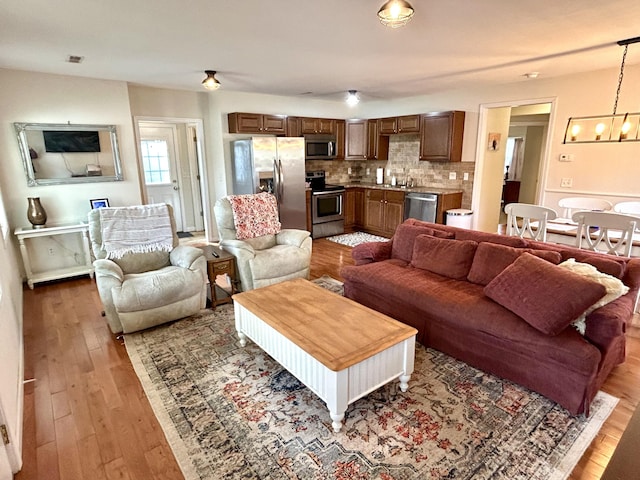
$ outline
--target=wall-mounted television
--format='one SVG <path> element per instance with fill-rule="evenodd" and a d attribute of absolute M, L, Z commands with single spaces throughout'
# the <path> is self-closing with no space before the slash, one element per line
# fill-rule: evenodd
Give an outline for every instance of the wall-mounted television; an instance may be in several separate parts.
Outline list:
<path fill-rule="evenodd" d="M 43 133 L 46 152 L 64 153 L 71 152 L 75 153 L 80 152 L 100 152 L 99 131 L 61 131 L 45 130 Z"/>

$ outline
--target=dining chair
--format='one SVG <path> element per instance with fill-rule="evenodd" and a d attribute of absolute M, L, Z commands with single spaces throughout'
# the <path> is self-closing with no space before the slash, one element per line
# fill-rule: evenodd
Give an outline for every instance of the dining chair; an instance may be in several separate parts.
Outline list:
<path fill-rule="evenodd" d="M 614 212 L 636 216 L 640 216 L 640 201 L 629 201 L 625 202 L 620 202 L 615 204 L 613 208 Z"/>
<path fill-rule="evenodd" d="M 547 221 L 555 219 L 558 216 L 555 210 L 547 207 L 536 205 L 521 203 L 511 203 L 505 206 L 505 212 L 507 215 L 507 235 L 512 236 L 518 236 L 522 238 L 528 237 L 538 241 L 546 242 L 547 228 Z"/>
<path fill-rule="evenodd" d="M 613 208 L 613 204 L 607 200 L 590 197 L 567 197 L 561 199 L 558 203 L 559 207 L 565 209 L 564 214 L 564 218 L 571 218 L 572 216 L 573 210 L 598 211 L 608 211 Z"/>
<path fill-rule="evenodd" d="M 630 256 L 632 248 L 633 233 L 640 221 L 637 217 L 616 213 L 588 211 L 580 211 L 573 214 L 572 219 L 578 223 L 576 238 L 576 247 L 619 256 Z"/>

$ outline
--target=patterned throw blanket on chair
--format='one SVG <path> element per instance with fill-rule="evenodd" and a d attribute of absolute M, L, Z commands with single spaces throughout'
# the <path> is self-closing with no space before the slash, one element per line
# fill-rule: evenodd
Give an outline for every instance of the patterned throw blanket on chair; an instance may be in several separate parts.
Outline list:
<path fill-rule="evenodd" d="M 107 253 L 107 259 L 118 259 L 127 254 L 160 251 L 170 252 L 173 248 L 173 233 L 167 204 L 154 204 L 128 207 L 99 208 L 102 231 L 102 247 Z"/>
<path fill-rule="evenodd" d="M 274 195 L 264 192 L 259 194 L 237 195 L 231 195 L 227 197 L 230 203 L 233 215 L 237 239 L 242 239 L 253 238 L 265 235 L 279 233 L 281 229 L 281 224 L 279 220 L 277 200 Z"/>

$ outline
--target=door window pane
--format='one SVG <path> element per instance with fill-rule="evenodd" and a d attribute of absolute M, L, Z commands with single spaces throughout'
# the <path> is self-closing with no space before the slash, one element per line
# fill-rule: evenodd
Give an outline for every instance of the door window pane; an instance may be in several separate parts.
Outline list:
<path fill-rule="evenodd" d="M 163 140 L 141 140 L 141 146 L 142 158 L 146 185 L 150 185 L 167 184 L 171 183 L 167 142 Z"/>

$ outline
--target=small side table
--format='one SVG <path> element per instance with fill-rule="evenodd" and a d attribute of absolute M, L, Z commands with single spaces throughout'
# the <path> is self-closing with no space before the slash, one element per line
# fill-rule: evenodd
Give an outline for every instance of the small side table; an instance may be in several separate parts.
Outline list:
<path fill-rule="evenodd" d="M 216 306 L 223 304 L 231 303 L 233 294 L 237 293 L 237 285 L 235 259 L 233 255 L 220 249 L 219 247 L 211 245 L 200 246 L 204 253 L 207 263 L 207 269 L 211 292 L 211 305 L 214 310 Z M 219 276 L 225 276 L 226 274 L 229 278 L 231 291 L 228 291 L 215 282 Z"/>

